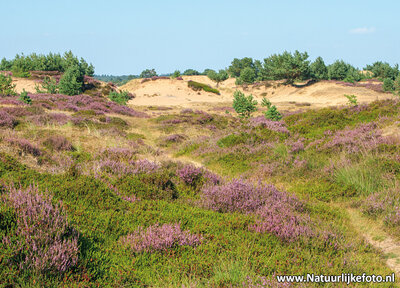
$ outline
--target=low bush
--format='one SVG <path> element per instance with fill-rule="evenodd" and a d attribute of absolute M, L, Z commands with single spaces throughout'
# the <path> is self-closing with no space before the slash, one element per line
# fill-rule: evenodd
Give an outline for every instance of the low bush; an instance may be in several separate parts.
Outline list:
<path fill-rule="evenodd" d="M 164 251 L 177 246 L 196 246 L 200 244 L 202 240 L 201 236 L 192 234 L 188 231 L 182 231 L 179 224 L 165 224 L 161 226 L 158 224 L 153 225 L 144 230 L 141 226 L 132 233 L 122 238 L 121 241 L 123 245 L 127 246 L 135 252 L 139 253 L 144 252 Z"/>
<path fill-rule="evenodd" d="M 115 91 L 111 91 L 108 97 L 110 100 L 115 102 L 121 105 L 126 105 L 126 104 L 129 100 L 133 98 L 133 95 L 131 94 L 127 91 L 123 91 L 119 92 L 119 93 Z"/>
<path fill-rule="evenodd" d="M 13 187 L 9 188 L 8 201 L 15 210 L 16 218 L 16 237 L 7 236 L 2 240 L 12 247 L 13 251 L 15 264 L 20 265 L 20 267 L 29 268 L 42 272 L 49 272 L 60 273 L 65 272 L 76 264 L 78 260 L 78 233 L 74 228 L 69 226 L 65 215 L 61 206 L 52 204 L 52 197 L 39 192 L 37 186 L 30 186 L 26 189 L 17 189 Z"/>
<path fill-rule="evenodd" d="M 215 89 L 211 87 L 208 85 L 201 83 L 190 80 L 189 82 L 188 80 L 188 87 L 189 87 L 196 91 L 204 90 L 205 92 L 209 92 L 214 93 L 218 95 L 220 95 L 220 93 L 218 89 Z"/>
<path fill-rule="evenodd" d="M 13 128 L 17 123 L 16 118 L 11 115 L 5 111 L 4 110 L 0 110 L 0 127 L 11 128 Z"/>
<path fill-rule="evenodd" d="M 63 136 L 51 136 L 44 140 L 43 145 L 51 150 L 60 151 L 74 151 L 75 149 L 71 143 Z"/>
<path fill-rule="evenodd" d="M 234 99 L 233 100 L 233 107 L 235 111 L 239 114 L 239 117 L 245 118 L 249 118 L 253 112 L 257 110 L 257 101 L 253 99 L 252 95 L 245 96 L 245 94 L 238 90 L 236 90 L 233 95 Z"/>
<path fill-rule="evenodd" d="M 30 105 L 32 104 L 32 100 L 28 95 L 27 90 L 26 92 L 24 88 L 23 92 L 20 93 L 20 95 L 19 100 L 26 104 Z"/>
<path fill-rule="evenodd" d="M 0 74 L 0 95 L 7 96 L 11 96 L 16 95 L 15 88 L 16 84 L 12 84 L 12 80 L 11 76 L 7 76 L 1 73 Z"/>

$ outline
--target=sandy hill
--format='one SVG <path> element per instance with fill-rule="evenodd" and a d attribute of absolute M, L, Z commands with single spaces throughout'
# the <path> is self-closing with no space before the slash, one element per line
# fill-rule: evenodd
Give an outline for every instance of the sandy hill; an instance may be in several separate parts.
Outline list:
<path fill-rule="evenodd" d="M 136 98 L 130 101 L 130 104 L 137 105 L 180 106 L 185 107 L 190 106 L 195 103 L 207 103 L 212 104 L 228 102 L 232 101 L 232 94 L 237 89 L 243 91 L 247 94 L 253 94 L 258 101 L 264 97 L 269 98 L 273 104 L 284 106 L 290 105 L 302 106 L 300 105 L 317 107 L 328 106 L 342 105 L 346 104 L 348 100 L 343 96 L 346 94 L 352 94 L 356 95 L 360 103 L 367 103 L 379 99 L 392 98 L 392 94 L 378 92 L 364 87 L 355 87 L 347 86 L 330 81 L 323 81 L 307 86 L 300 88 L 282 84 L 278 81 L 272 81 L 261 85 L 250 85 L 246 88 L 235 86 L 235 79 L 230 78 L 219 85 L 220 95 L 202 91 L 200 92 L 194 91 L 188 87 L 187 82 L 191 80 L 209 85 L 217 89 L 215 83 L 205 76 L 184 76 L 183 80 L 169 79 L 163 79 L 153 80 L 142 83 L 142 79 L 134 79 L 119 88 L 135 94 Z"/>

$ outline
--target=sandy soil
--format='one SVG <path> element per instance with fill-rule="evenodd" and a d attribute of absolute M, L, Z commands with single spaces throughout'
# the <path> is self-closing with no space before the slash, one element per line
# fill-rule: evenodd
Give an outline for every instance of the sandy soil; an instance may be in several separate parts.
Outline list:
<path fill-rule="evenodd" d="M 135 79 L 129 82 L 120 88 L 136 94 L 136 98 L 128 103 L 132 105 L 147 106 L 151 105 L 162 106 L 176 106 L 187 107 L 202 103 L 214 104 L 231 102 L 233 92 L 238 89 L 248 94 L 253 94 L 257 100 L 261 100 L 263 96 L 269 98 L 271 102 L 279 107 L 286 106 L 305 106 L 322 107 L 331 106 L 344 105 L 349 101 L 343 96 L 346 94 L 353 94 L 357 96 L 359 103 L 367 103 L 377 100 L 394 97 L 390 94 L 386 93 L 381 93 L 362 87 L 349 87 L 330 82 L 324 81 L 308 86 L 300 88 L 284 85 L 276 81 L 270 83 L 269 88 L 264 85 L 257 87 L 240 88 L 235 85 L 235 79 L 229 79 L 220 84 L 218 88 L 222 95 L 218 95 L 202 91 L 197 93 L 187 86 L 187 81 L 192 80 L 207 84 L 213 87 L 217 88 L 214 82 L 205 76 L 184 76 L 182 80 L 162 79 L 141 83 L 141 79 Z"/>
<path fill-rule="evenodd" d="M 16 85 L 15 89 L 17 93 L 21 93 L 23 90 L 24 88 L 27 92 L 32 93 L 36 93 L 35 85 L 38 83 L 34 80 L 22 78 L 18 78 L 12 77 L 13 83 L 14 84 Z"/>

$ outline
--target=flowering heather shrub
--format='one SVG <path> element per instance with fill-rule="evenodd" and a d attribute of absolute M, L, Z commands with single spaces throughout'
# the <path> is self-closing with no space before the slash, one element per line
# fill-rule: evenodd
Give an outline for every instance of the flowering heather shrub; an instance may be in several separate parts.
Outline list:
<path fill-rule="evenodd" d="M 232 181 L 220 186 L 207 186 L 202 191 L 202 202 L 203 206 L 209 209 L 221 212 L 253 212 L 262 206 L 267 201 L 268 195 L 275 191 L 279 193 L 277 189 L 273 186 L 255 186 L 252 184 L 239 179 L 233 179 Z"/>
<path fill-rule="evenodd" d="M 362 205 L 362 212 L 371 216 L 375 216 L 382 213 L 386 208 L 387 206 L 388 201 L 384 200 L 380 200 L 378 194 L 371 194 L 371 195 L 367 197 L 364 201 Z"/>
<path fill-rule="evenodd" d="M 275 202 L 267 202 L 264 206 L 257 210 L 255 214 L 260 218 L 256 222 L 256 224 L 249 227 L 252 230 L 259 233 L 271 233 L 275 235 L 283 241 L 292 242 L 301 236 L 305 236 L 309 237 L 313 235 L 312 229 L 308 226 L 310 220 L 304 216 L 298 215 L 294 212 L 295 208 L 283 200 Z"/>
<path fill-rule="evenodd" d="M 21 101 L 20 101 L 18 97 L 3 97 L 1 98 L 0 99 L 0 104 L 5 105 L 24 106 L 26 106 L 26 104 Z"/>
<path fill-rule="evenodd" d="M 30 141 L 26 139 L 12 138 L 7 138 L 9 139 L 5 139 L 5 141 L 12 145 L 17 146 L 25 153 L 32 154 L 30 155 L 36 156 L 40 156 L 42 153 L 40 149 L 35 145 L 30 142 Z"/>
<path fill-rule="evenodd" d="M 185 183 L 189 185 L 193 185 L 194 183 L 200 179 L 203 173 L 203 169 L 201 168 L 196 167 L 193 165 L 184 165 L 183 167 L 177 170 L 177 174 L 181 180 Z"/>
<path fill-rule="evenodd" d="M 4 110 L 0 110 L 0 127 L 11 128 L 13 128 L 14 127 L 16 123 L 16 119 Z"/>
<path fill-rule="evenodd" d="M 61 151 L 74 151 L 75 149 L 72 145 L 64 136 L 57 135 L 55 136 L 51 136 L 46 139 L 42 144 L 52 150 Z"/>
<path fill-rule="evenodd" d="M 343 149 L 350 153 L 355 153 L 359 152 L 363 148 L 369 150 L 376 148 L 380 144 L 385 143 L 385 138 L 382 136 L 375 123 L 371 122 L 372 123 L 362 124 L 357 127 L 353 128 L 348 127 L 341 131 L 337 131 L 331 140 L 325 144 L 322 148 L 325 149 L 334 148 L 338 148 Z"/>
<path fill-rule="evenodd" d="M 71 121 L 71 117 L 68 115 L 61 113 L 44 113 L 46 114 L 29 116 L 28 120 L 32 122 L 36 125 L 38 126 L 53 125 L 64 125 Z"/>
<path fill-rule="evenodd" d="M 32 268 L 39 271 L 64 272 L 77 263 L 79 250 L 78 245 L 78 232 L 69 225 L 60 206 L 52 204 L 52 197 L 41 194 L 35 186 L 31 186 L 24 190 L 11 187 L 9 190 L 8 199 L 11 205 L 15 210 L 17 218 L 17 225 L 16 234 L 24 240 L 14 243 L 7 237 L 3 241 L 13 246 L 17 254 L 22 253 L 24 257 L 21 267 Z"/>
<path fill-rule="evenodd" d="M 53 107 L 59 110 L 65 110 L 77 112 L 77 111 L 86 110 L 90 109 L 95 111 L 97 114 L 112 113 L 142 118 L 149 117 L 145 113 L 136 111 L 130 108 L 105 99 L 104 97 L 91 96 L 85 95 L 80 95 L 70 96 L 59 94 L 28 94 L 33 101 L 38 104 L 42 103 L 46 103 L 49 107 Z"/>
<path fill-rule="evenodd" d="M 118 161 L 131 161 L 136 160 L 136 155 L 137 151 L 133 149 L 122 147 L 110 147 L 100 150 L 100 151 L 97 155 L 100 159 Z"/>
<path fill-rule="evenodd" d="M 392 227 L 395 227 L 400 225 L 400 207 L 395 207 L 394 211 L 393 211 L 388 215 L 385 217 L 384 221 L 385 225 Z"/>
<path fill-rule="evenodd" d="M 256 185 L 246 182 L 240 179 L 233 179 L 232 181 L 220 186 L 208 186 L 204 188 L 201 200 L 203 206 L 210 209 L 221 212 L 231 212 L 254 213 L 257 218 L 256 224 L 249 226 L 249 229 L 259 233 L 271 233 L 275 235 L 283 241 L 291 242 L 301 236 L 311 237 L 314 234 L 309 226 L 310 220 L 299 213 L 304 211 L 303 203 L 295 197 L 279 191 L 272 185 L 264 185 L 260 184 Z"/>
<path fill-rule="evenodd" d="M 182 134 L 173 134 L 171 135 L 170 135 L 164 138 L 164 142 L 169 143 L 179 143 L 186 139 L 186 136 Z"/>
<path fill-rule="evenodd" d="M 300 160 L 299 157 L 295 157 L 297 158 L 293 161 L 293 166 L 297 168 L 305 168 L 307 165 L 308 161 L 306 159 Z"/>
<path fill-rule="evenodd" d="M 23 107 L 6 107 L 2 108 L 2 112 L 3 111 L 14 117 L 21 117 L 33 115 L 36 113 L 33 113 L 31 109 L 30 110 L 26 109 Z"/>
<path fill-rule="evenodd" d="M 168 248 L 172 248 L 175 246 L 195 246 L 201 244 L 202 238 L 200 235 L 194 235 L 187 231 L 182 231 L 179 224 L 165 224 L 159 227 L 159 223 L 151 226 L 144 230 L 141 226 L 135 231 L 133 233 L 126 236 L 121 239 L 122 244 L 129 247 L 135 252 L 150 252 L 167 250 Z"/>
<path fill-rule="evenodd" d="M 304 142 L 303 144 L 304 138 L 301 138 L 294 142 L 289 143 L 291 142 L 287 141 L 290 146 L 290 153 L 297 153 L 301 151 L 304 151 Z"/>
<path fill-rule="evenodd" d="M 253 127 L 257 127 L 260 126 L 273 131 L 280 133 L 284 133 L 289 134 L 289 130 L 288 130 L 284 121 L 275 121 L 268 119 L 267 119 L 263 116 L 258 116 L 260 117 L 255 117 L 250 119 L 250 123 Z"/>
<path fill-rule="evenodd" d="M 143 160 L 138 160 L 135 162 L 130 162 L 130 164 L 134 164 L 134 168 L 132 173 L 134 174 L 147 173 L 151 173 L 157 171 L 160 167 L 160 165 L 154 162 L 150 161 L 146 159 L 141 159 Z"/>

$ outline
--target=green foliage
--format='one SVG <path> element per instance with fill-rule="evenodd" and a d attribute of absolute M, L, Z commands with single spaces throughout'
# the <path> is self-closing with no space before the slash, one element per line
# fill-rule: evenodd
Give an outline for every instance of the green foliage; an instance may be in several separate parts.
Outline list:
<path fill-rule="evenodd" d="M 250 136 L 246 133 L 243 133 L 239 134 L 231 134 L 218 140 L 216 144 L 220 147 L 232 147 L 239 144 L 243 143 L 247 143 L 246 142 L 249 137 Z"/>
<path fill-rule="evenodd" d="M 357 100 L 357 96 L 355 95 L 345 95 L 347 94 L 343 95 L 348 99 L 348 104 L 351 106 L 357 106 L 358 104 Z"/>
<path fill-rule="evenodd" d="M 219 72 L 218 73 L 213 70 L 209 70 L 207 74 L 207 77 L 213 81 L 217 83 L 217 88 L 219 84 L 219 83 L 224 81 L 229 78 L 229 77 L 228 73 L 224 70 L 219 70 Z"/>
<path fill-rule="evenodd" d="M 263 98 L 261 104 L 262 107 L 265 107 L 270 108 L 272 104 L 271 104 L 270 100 L 264 97 Z"/>
<path fill-rule="evenodd" d="M 244 69 L 248 68 L 253 71 L 255 79 L 258 75 L 261 67 L 261 62 L 257 60 L 253 61 L 253 59 L 248 57 L 246 57 L 241 59 L 236 58 L 232 61 L 230 66 L 228 67 L 227 71 L 231 77 L 240 78 L 241 74 Z M 252 82 L 243 82 L 246 83 L 254 83 L 254 79 Z M 247 74 L 250 72 L 246 72 Z M 244 81 L 244 79 L 241 80 Z"/>
<path fill-rule="evenodd" d="M 393 84 L 393 86 L 395 93 L 396 94 L 400 96 L 400 74 L 395 80 Z"/>
<path fill-rule="evenodd" d="M 338 80 L 343 80 L 347 82 L 351 82 L 358 81 L 362 79 L 361 73 L 355 68 L 351 65 L 347 63 L 346 63 L 342 60 L 337 60 L 332 64 L 328 66 L 328 75 L 329 79 Z"/>
<path fill-rule="evenodd" d="M 201 75 L 199 74 L 201 73 L 196 70 L 192 69 L 188 69 L 184 71 L 183 74 L 184 75 L 188 76 L 197 75 Z"/>
<path fill-rule="evenodd" d="M 102 74 L 104 75 L 94 75 L 94 78 L 104 82 L 111 82 L 118 86 L 121 86 L 125 84 L 130 81 L 130 80 L 139 78 L 139 76 L 135 75 L 123 75 L 119 76 L 107 75 Z"/>
<path fill-rule="evenodd" d="M 312 78 L 319 80 L 329 79 L 328 78 L 328 69 L 325 64 L 325 63 L 322 58 L 323 57 L 318 57 L 310 66 L 310 70 Z"/>
<path fill-rule="evenodd" d="M 191 81 L 188 81 L 188 87 L 189 87 L 196 91 L 203 90 L 207 92 L 209 92 L 214 93 L 219 95 L 220 93 L 218 89 L 215 89 L 205 84 L 193 81 L 189 80 Z"/>
<path fill-rule="evenodd" d="M 140 78 L 150 78 L 156 76 L 157 76 L 157 71 L 156 73 L 155 69 L 147 69 L 143 71 L 142 71 L 140 75 Z"/>
<path fill-rule="evenodd" d="M 23 78 L 29 78 L 31 76 L 29 72 L 29 71 L 22 70 L 25 69 L 17 66 L 13 66 L 11 72 L 12 70 L 12 73 L 14 77 Z"/>
<path fill-rule="evenodd" d="M 255 70 L 250 67 L 247 67 L 242 70 L 241 70 L 239 79 L 240 83 L 244 83 L 249 84 L 254 83 L 255 79 L 256 79 L 256 75 Z"/>
<path fill-rule="evenodd" d="M 82 76 L 80 73 L 79 68 L 78 66 L 70 66 L 60 79 L 58 87 L 59 87 L 59 91 L 61 94 L 70 95 L 77 95 L 81 93 L 82 89 L 83 81 L 81 80 Z"/>
<path fill-rule="evenodd" d="M 122 105 L 126 105 L 127 102 L 131 99 L 132 99 L 132 95 L 127 91 L 122 91 L 118 93 L 117 91 L 111 91 L 108 97 L 111 100 L 117 103 Z"/>
<path fill-rule="evenodd" d="M 42 89 L 40 89 L 38 85 L 35 86 L 36 92 L 39 93 L 43 93 L 54 94 L 58 93 L 58 87 L 56 79 L 55 79 L 52 77 L 45 77 L 41 85 L 42 87 Z"/>
<path fill-rule="evenodd" d="M 399 67 L 400 66 L 396 65 L 392 68 L 389 63 L 378 61 L 370 65 L 366 65 L 368 66 L 364 69 L 373 73 L 373 76 L 382 79 L 391 78 L 389 79 L 394 80 L 399 74 Z"/>
<path fill-rule="evenodd" d="M 266 119 L 272 120 L 274 121 L 278 121 L 282 119 L 282 115 L 281 114 L 277 109 L 275 105 L 271 105 L 265 113 L 264 115 Z"/>
<path fill-rule="evenodd" d="M 390 78 L 385 78 L 383 82 L 382 89 L 387 92 L 392 92 L 394 89 L 394 81 Z"/>
<path fill-rule="evenodd" d="M 293 55 L 286 51 L 282 54 L 274 54 L 269 57 L 264 59 L 264 63 L 262 71 L 262 76 L 264 80 L 277 80 L 286 79 L 287 83 L 294 83 L 295 80 L 304 80 L 308 78 L 310 74 L 310 70 L 307 52 L 302 53 L 296 50 Z"/>
<path fill-rule="evenodd" d="M 28 92 L 23 89 L 23 92 L 20 93 L 19 100 L 20 100 L 26 104 L 30 105 L 32 104 L 32 100 L 31 99 L 28 95 Z"/>
<path fill-rule="evenodd" d="M 180 71 L 178 70 L 174 71 L 174 72 L 171 77 L 174 78 L 180 77 L 181 75 Z"/>
<path fill-rule="evenodd" d="M 251 94 L 247 96 L 245 96 L 245 94 L 238 90 L 236 90 L 233 95 L 234 99 L 233 100 L 233 107 L 235 111 L 239 114 L 239 117 L 244 118 L 248 118 L 250 117 L 252 112 L 256 111 L 257 109 L 256 104 L 257 106 L 257 101 L 255 100 Z"/>
<path fill-rule="evenodd" d="M 9 96 L 7 95 L 13 96 L 11 95 L 16 95 L 15 88 L 16 84 L 12 84 L 12 80 L 11 76 L 5 76 L 5 75 L 0 73 L 0 95 Z"/>
<path fill-rule="evenodd" d="M 79 66 L 79 69 L 83 75 L 93 76 L 94 72 L 94 68 L 92 64 L 88 64 L 82 57 L 80 60 L 70 51 L 64 53 L 64 55 L 50 53 L 47 55 L 40 55 L 33 53 L 27 56 L 17 54 L 14 59 L 10 60 L 3 58 L 0 64 L 0 70 L 12 70 L 15 77 L 29 77 L 29 71 L 55 71 L 66 72 L 71 65 L 75 65 Z"/>

